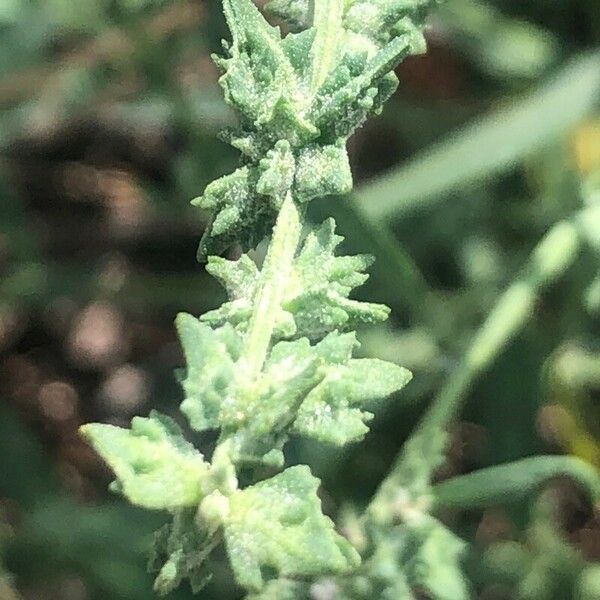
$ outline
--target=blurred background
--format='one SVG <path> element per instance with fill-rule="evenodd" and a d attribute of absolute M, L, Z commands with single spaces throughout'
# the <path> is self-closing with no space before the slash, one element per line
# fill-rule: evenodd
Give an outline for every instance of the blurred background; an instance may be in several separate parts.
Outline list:
<path fill-rule="evenodd" d="M 238 156 L 215 136 L 233 117 L 223 101 L 210 55 L 227 36 L 218 1 L 201 0 L 0 0 L 0 600 L 141 600 L 153 597 L 145 563 L 151 533 L 165 521 L 164 515 L 138 511 L 107 491 L 110 473 L 77 434 L 78 425 L 93 420 L 123 425 L 153 407 L 175 416 L 182 396 L 171 371 L 184 363 L 172 323 L 178 310 L 199 314 L 220 304 L 224 294 L 194 258 L 206 217 L 188 205 L 209 181 L 234 169 Z M 373 120 L 350 142 L 358 190 L 351 198 L 320 200 L 312 208 L 311 219 L 336 216 L 346 252 L 371 252 L 378 260 L 360 297 L 388 303 L 394 311 L 389 326 L 362 333 L 362 353 L 392 360 L 411 368 L 416 376 L 401 398 L 381 407 L 368 440 L 341 453 L 294 441 L 288 452 L 289 461 L 307 461 L 324 480 L 323 505 L 334 516 L 346 503 L 365 504 L 421 413 L 458 363 L 502 292 L 516 279 L 545 232 L 600 197 L 600 7 L 597 0 L 448 0 L 431 18 L 428 55 L 407 60 L 397 71 L 402 85 L 382 116 Z M 534 313 L 517 327 L 488 369 L 472 383 L 460 421 L 453 427 L 449 458 L 439 479 L 541 452 L 573 454 L 600 465 L 600 222 L 587 226 L 588 238 L 538 292 Z M 569 481 L 553 481 L 546 488 L 557 501 L 556 517 L 547 518 L 535 502 L 446 515 L 455 530 L 472 543 L 464 565 L 480 600 L 599 600 L 600 518 L 582 492 Z M 201 598 L 227 600 L 239 598 L 223 563 L 215 558 L 216 578 Z M 172 598 L 192 598 L 186 584 Z"/>

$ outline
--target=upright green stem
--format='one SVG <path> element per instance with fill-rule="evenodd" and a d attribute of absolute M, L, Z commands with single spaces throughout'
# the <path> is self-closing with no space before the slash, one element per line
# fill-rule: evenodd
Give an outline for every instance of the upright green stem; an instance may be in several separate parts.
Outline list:
<path fill-rule="evenodd" d="M 501 296 L 481 328 L 475 336 L 465 357 L 443 386 L 420 425 L 401 451 L 388 477 L 384 480 L 369 506 L 367 514 L 376 515 L 376 520 L 393 518 L 394 506 L 403 487 L 413 475 L 415 457 L 421 462 L 420 472 L 423 488 L 418 492 L 424 492 L 429 479 L 442 460 L 443 445 L 440 441 L 440 433 L 456 415 L 469 390 L 477 378 L 486 371 L 513 337 L 520 331 L 531 315 L 538 295 L 542 288 L 565 272 L 574 261 L 585 238 L 585 232 L 598 216 L 600 207 L 592 206 L 581 211 L 571 220 L 559 222 L 547 233 L 534 250 L 521 274 Z"/>
<path fill-rule="evenodd" d="M 297 208 L 289 192 L 284 201 L 277 219 L 263 268 L 264 282 L 255 300 L 255 307 L 249 325 L 244 351 L 240 360 L 243 370 L 243 376 L 253 381 L 262 368 L 266 359 L 274 329 L 276 325 L 284 295 L 292 269 L 294 257 L 299 243 L 301 231 L 301 219 Z"/>
<path fill-rule="evenodd" d="M 511 339 L 518 333 L 531 317 L 538 295 L 543 288 L 563 274 L 575 261 L 582 243 L 582 225 L 586 223 L 591 209 L 579 212 L 574 219 L 557 223 L 542 239 L 532 253 L 522 273 L 500 297 L 485 322 L 475 336 L 468 351 L 462 362 L 442 389 L 432 406 L 424 421 L 423 426 L 436 424 L 443 425 L 455 417 L 468 390 L 475 380 L 490 367 Z"/>

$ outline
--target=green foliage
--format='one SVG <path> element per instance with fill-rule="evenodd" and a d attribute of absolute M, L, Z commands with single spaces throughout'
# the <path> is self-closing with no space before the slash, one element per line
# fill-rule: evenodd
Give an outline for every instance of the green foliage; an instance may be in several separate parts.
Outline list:
<path fill-rule="evenodd" d="M 224 11 L 233 36 L 232 46 L 226 45 L 227 57 L 215 59 L 223 74 L 220 80 L 227 101 L 240 115 L 240 127 L 227 133 L 226 139 L 243 154 L 244 166 L 210 185 L 194 204 L 213 213 L 213 219 L 200 245 L 200 257 L 220 251 L 237 242 L 247 249 L 256 246 L 271 229 L 285 195 L 289 192 L 300 206 L 316 197 L 346 193 L 352 188 L 352 181 L 345 144 L 348 137 L 372 114 L 379 111 L 396 87 L 397 81 L 391 70 L 399 61 L 423 45 L 415 37 L 420 29 L 413 23 L 405 20 L 411 12 L 397 7 L 405 3 L 393 2 L 378 11 L 378 28 L 383 27 L 375 37 L 372 31 L 355 30 L 352 14 L 367 5 L 361 3 L 345 11 L 340 0 L 323 3 L 324 8 L 315 12 L 314 26 L 300 33 L 293 33 L 282 39 L 279 30 L 270 26 L 251 2 L 224 2 Z M 289 3 L 290 14 L 281 4 L 274 8 L 295 22 L 303 9 L 295 3 Z"/>
<path fill-rule="evenodd" d="M 266 4 L 266 8 L 270 13 L 287 21 L 292 27 L 302 29 L 306 28 L 309 24 L 310 12 L 310 0 L 272 0 Z"/>
<path fill-rule="evenodd" d="M 461 561 L 466 549 L 466 544 L 436 519 L 424 514 L 416 514 L 407 518 L 405 523 L 394 527 L 376 528 L 373 533 L 374 550 L 354 578 L 339 581 L 339 596 L 351 600 L 366 600 L 374 597 L 389 600 L 397 598 L 406 598 L 412 600 L 417 597 L 412 591 L 417 589 L 426 591 L 432 598 L 443 600 L 467 600 L 470 596 L 469 589 L 462 571 Z"/>
<path fill-rule="evenodd" d="M 168 417 L 152 412 L 149 419 L 135 417 L 130 431 L 110 425 L 93 424 L 82 427 L 81 432 L 94 446 L 98 452 L 110 466 L 117 477 L 114 487 L 115 491 L 122 492 L 133 504 L 152 509 L 169 509 L 197 505 L 201 498 L 202 482 L 206 479 L 208 472 L 208 465 L 194 447 L 185 440 L 179 427 Z"/>
<path fill-rule="evenodd" d="M 291 433 L 339 446 L 362 439 L 368 430 L 366 424 L 373 416 L 366 408 L 406 386 L 412 375 L 404 368 L 380 360 L 352 357 L 358 345 L 353 328 L 387 319 L 388 307 L 352 300 L 349 294 L 366 281 L 369 256 L 335 256 L 341 239 L 331 218 L 301 241 L 303 207 L 313 198 L 345 193 L 353 187 L 345 140 L 370 114 L 377 112 L 396 85 L 391 69 L 412 50 L 413 39 L 390 22 L 385 43 L 346 26 L 346 7 L 341 0 L 331 0 L 315 8 L 313 27 L 282 39 L 279 30 L 270 26 L 250 0 L 223 0 L 224 11 L 233 39 L 225 58 L 216 58 L 227 102 L 239 112 L 239 127 L 226 133 L 226 139 L 243 153 L 243 166 L 208 186 L 196 204 L 214 215 L 200 245 L 201 258 L 236 243 L 249 250 L 272 231 L 271 242 L 262 268 L 246 253 L 234 262 L 211 255 L 206 269 L 226 287 L 230 301 L 199 318 L 181 313 L 176 322 L 188 366 L 179 375 L 186 396 L 180 408 L 195 431 L 219 430 L 220 436 L 210 464 L 204 461 L 170 420 L 154 414 L 148 419 L 134 419 L 131 432 L 105 425 L 87 425 L 82 431 L 116 473 L 115 489 L 136 505 L 171 511 L 174 520 L 157 534 L 151 568 L 159 573 L 154 587 L 160 594 L 171 591 L 186 577 L 197 591 L 206 583 L 205 559 L 223 538 L 237 583 L 258 593 L 275 576 L 307 578 L 350 571 L 360 563 L 358 554 L 322 513 L 316 493 L 319 483 L 306 467 L 294 467 L 240 489 L 239 470 L 256 464 L 279 470 L 284 466 L 283 448 Z"/>
<path fill-rule="evenodd" d="M 296 466 L 288 469 L 272 478 L 254 485 L 233 495 L 230 504 L 230 513 L 226 520 L 225 537 L 234 572 L 239 583 L 249 589 L 261 589 L 265 583 L 260 569 L 270 569 L 282 576 L 315 576 L 332 572 L 344 572 L 357 566 L 361 560 L 350 543 L 334 531 L 333 523 L 322 514 L 317 492 L 319 481 L 312 476 L 307 466 Z"/>
<path fill-rule="evenodd" d="M 214 535 L 202 527 L 198 527 L 195 522 L 195 511 L 183 509 L 175 513 L 172 521 L 155 533 L 153 549 L 148 565 L 149 571 L 158 573 L 154 585 L 155 591 L 162 595 L 168 594 L 179 586 L 183 579 L 187 579 L 194 592 L 200 592 L 209 580 L 211 576 L 204 563 L 217 542 Z"/>
<path fill-rule="evenodd" d="M 504 581 L 508 591 L 517 597 L 529 600 L 552 600 L 560 598 L 573 598 L 577 600 L 585 600 L 598 597 L 598 566 L 588 564 L 579 552 L 570 545 L 557 525 L 557 512 L 556 499 L 546 492 L 534 503 L 531 526 L 528 528 L 526 544 L 522 546 L 514 542 L 504 541 L 498 542 L 489 547 L 485 553 L 484 560 L 488 572 Z"/>
<path fill-rule="evenodd" d="M 466 544 L 439 522 L 430 518 L 414 527 L 412 532 L 418 540 L 414 555 L 409 561 L 408 569 L 409 577 L 412 583 L 427 590 L 433 597 L 442 600 L 468 600 L 470 594 L 461 567 L 461 560 Z"/>
<path fill-rule="evenodd" d="M 181 408 L 196 431 L 222 428 L 231 438 L 234 462 L 261 461 L 279 466 L 283 463 L 282 447 L 291 431 L 340 445 L 361 438 L 368 430 L 363 423 L 373 416 L 359 408 L 372 401 L 386 397 L 408 384 L 410 372 L 393 364 L 370 359 L 352 359 L 352 354 L 357 345 L 355 334 L 332 333 L 313 346 L 306 337 L 291 341 L 280 341 L 271 348 L 262 370 L 250 390 L 243 376 L 244 362 L 240 355 L 241 337 L 228 323 L 213 330 L 193 316 L 181 314 L 177 322 L 189 366 L 183 380 L 186 397 Z M 372 384 L 366 375 L 376 378 Z"/>
<path fill-rule="evenodd" d="M 393 70 L 404 57 L 424 51 L 424 18 L 434 0 L 373 0 L 273 1 L 269 8 L 294 29 L 286 36 L 267 22 L 251 0 L 223 0 L 223 9 L 233 40 L 224 44 L 225 56 L 215 58 L 226 100 L 239 116 L 238 125 L 224 133 L 224 139 L 242 153 L 241 167 L 209 185 L 193 204 L 212 213 L 199 247 L 199 257 L 208 261 L 207 270 L 226 288 L 228 301 L 199 318 L 181 313 L 176 321 L 187 365 L 179 374 L 185 396 L 180 408 L 195 432 L 216 431 L 219 435 L 210 461 L 205 461 L 171 420 L 153 413 L 149 419 L 134 419 L 130 431 L 106 425 L 85 425 L 83 432 L 117 475 L 113 489 L 138 506 L 169 511 L 172 520 L 157 533 L 150 568 L 158 573 L 154 589 L 166 595 L 187 578 L 198 593 L 210 578 L 209 556 L 222 541 L 237 584 L 249 593 L 248 599 L 305 598 L 320 594 L 347 600 L 412 597 L 421 589 L 437 600 L 465 600 L 471 595 L 461 564 L 466 544 L 432 514 L 443 503 L 482 506 L 511 497 L 515 489 L 525 493 L 556 473 L 572 475 L 597 494 L 597 474 L 578 462 L 539 458 L 476 473 L 434 487 L 435 472 L 443 462 L 448 426 L 468 388 L 527 320 L 539 291 L 573 263 L 595 210 L 590 208 L 552 228 L 535 250 L 522 274 L 501 297 L 387 477 L 346 539 L 335 531 L 333 522 L 323 514 L 317 494 L 319 482 L 305 465 L 285 469 L 284 447 L 292 434 L 340 447 L 364 438 L 373 415 L 369 407 L 403 388 L 412 377 L 406 369 L 378 359 L 355 358 L 357 326 L 385 321 L 389 308 L 350 299 L 354 289 L 366 282 L 369 255 L 335 256 L 341 242 L 331 218 L 302 238 L 306 207 L 312 199 L 347 193 L 353 186 L 346 141 L 370 116 L 378 113 L 399 84 Z M 235 245 L 244 252 L 236 261 L 214 256 Z M 263 262 L 251 251 L 269 235 L 271 239 Z"/>
<path fill-rule="evenodd" d="M 382 305 L 360 302 L 348 298 L 352 290 L 365 282 L 368 276 L 363 271 L 371 264 L 372 258 L 365 255 L 336 257 L 334 251 L 343 239 L 334 233 L 334 223 L 331 218 L 307 236 L 293 264 L 287 287 L 283 292 L 283 299 L 274 335 L 283 339 L 294 337 L 307 337 L 311 339 L 321 339 L 328 331 L 353 329 L 361 325 L 384 321 L 388 317 L 389 309 Z M 218 309 L 202 315 L 201 320 L 216 328 L 229 322 L 239 331 L 246 331 L 257 296 L 260 292 L 263 277 L 253 261 L 246 254 L 236 261 L 230 261 L 220 257 L 210 257 L 207 270 L 222 283 L 231 299 Z"/>

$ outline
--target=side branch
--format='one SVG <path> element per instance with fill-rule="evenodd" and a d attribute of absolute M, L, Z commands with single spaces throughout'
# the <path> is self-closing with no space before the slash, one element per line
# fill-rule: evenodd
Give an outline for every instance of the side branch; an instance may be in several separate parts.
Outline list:
<path fill-rule="evenodd" d="M 522 272 L 501 296 L 473 340 L 464 358 L 441 389 L 418 428 L 401 450 L 390 473 L 381 485 L 365 513 L 378 521 L 386 522 L 396 518 L 399 498 L 406 496 L 408 501 L 414 501 L 421 496 L 429 494 L 431 478 L 442 462 L 446 438 L 445 431 L 448 425 L 457 415 L 470 389 L 480 375 L 490 367 L 510 341 L 516 336 L 531 317 L 537 297 L 543 288 L 560 277 L 574 262 L 586 238 L 585 233 L 598 214 L 598 206 L 591 206 L 577 213 L 572 219 L 559 222 L 546 234 L 533 251 Z M 415 485 L 415 474 L 418 469 L 418 481 Z"/>

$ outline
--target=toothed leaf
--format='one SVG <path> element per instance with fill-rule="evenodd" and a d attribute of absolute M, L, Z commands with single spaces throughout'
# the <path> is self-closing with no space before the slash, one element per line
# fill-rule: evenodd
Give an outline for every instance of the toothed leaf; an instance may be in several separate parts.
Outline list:
<path fill-rule="evenodd" d="M 81 431 L 115 473 L 117 479 L 113 487 L 124 495 L 131 503 L 150 509 L 170 509 L 197 505 L 202 497 L 202 483 L 208 475 L 208 464 L 194 447 L 185 440 L 181 431 L 173 420 L 156 412 L 152 412 L 149 418 L 134 417 L 130 430 L 110 425 L 92 424 L 83 426 Z"/>
<path fill-rule="evenodd" d="M 283 577 L 312 577 L 334 572 L 344 572 L 356 567 L 361 560 L 349 542 L 335 532 L 332 521 L 322 514 L 317 491 L 319 482 L 304 465 L 288 469 L 272 478 L 238 492 L 231 497 L 230 514 L 225 525 L 225 537 L 228 554 L 237 580 L 242 586 L 250 590 L 260 590 L 265 584 L 264 573 L 268 571 Z"/>
<path fill-rule="evenodd" d="M 200 245 L 199 258 L 220 253 L 235 243 L 239 243 L 244 251 L 253 248 L 270 232 L 283 196 L 290 190 L 296 203 L 304 203 L 321 196 L 345 194 L 352 189 L 352 179 L 345 147 L 346 140 L 371 114 L 379 112 L 399 83 L 392 69 L 407 55 L 421 50 L 424 11 L 434 0 L 393 0 L 350 2 L 339 0 L 325 0 L 317 5 L 312 26 L 301 33 L 291 34 L 282 39 L 279 29 L 269 25 L 251 0 L 225 0 L 224 6 L 233 41 L 224 58 L 214 57 L 223 74 L 220 80 L 226 99 L 241 115 L 239 129 L 225 133 L 225 139 L 244 154 L 249 161 L 234 174 L 211 185 L 197 204 L 212 212 L 212 219 Z M 305 23 L 311 12 L 308 1 L 276 0 L 268 5 L 273 12 L 297 24 Z"/>
<path fill-rule="evenodd" d="M 335 222 L 331 218 L 308 235 L 294 264 L 297 292 L 288 296 L 283 307 L 294 315 L 298 332 L 311 338 L 321 337 L 327 332 L 335 329 L 344 330 L 353 328 L 359 325 L 385 321 L 389 314 L 389 309 L 383 305 L 361 302 L 349 299 L 351 292 L 366 281 L 368 277 L 364 272 L 372 262 L 372 258 L 364 255 L 336 257 L 335 250 L 344 238 L 335 235 Z"/>
<path fill-rule="evenodd" d="M 353 31 L 364 35 L 381 45 L 389 42 L 391 37 L 410 30 L 418 31 L 421 35 L 424 27 L 424 19 L 428 9 L 434 6 L 439 0 L 357 0 L 352 2 L 345 16 L 344 23 L 347 28 Z M 420 46 L 416 41 L 414 54 L 419 51 Z"/>
<path fill-rule="evenodd" d="M 294 29 L 301 29 L 308 26 L 310 7 L 309 0 L 271 0 L 265 7 L 270 13 L 287 21 Z"/>
<path fill-rule="evenodd" d="M 198 255 L 203 261 L 208 255 L 221 252 L 237 241 L 245 250 L 254 247 L 265 237 L 275 221 L 277 207 L 266 197 L 259 194 L 256 188 L 259 175 L 258 170 L 247 167 L 242 167 L 231 174 L 223 177 L 210 184 L 202 196 L 193 201 L 194 205 L 211 212 L 213 216 L 201 240 Z"/>
<path fill-rule="evenodd" d="M 401 389 L 413 378 L 409 371 L 394 364 L 374 359 L 354 359 L 330 369 L 321 383 L 313 389 L 301 406 L 294 424 L 294 431 L 299 434 L 340 446 L 361 439 L 368 431 L 367 423 L 373 418 L 372 413 L 362 410 L 365 405 L 384 398 Z"/>
<path fill-rule="evenodd" d="M 341 195 L 350 192 L 353 184 L 347 151 L 343 145 L 334 145 L 320 146 L 314 145 L 302 149 L 298 156 L 294 190 L 296 199 L 300 202 L 306 202 L 318 197 L 329 195 Z"/>
<path fill-rule="evenodd" d="M 224 8 L 227 21 L 233 37 L 233 44 L 230 51 L 231 58 L 221 61 L 226 73 L 219 80 L 225 91 L 226 100 L 244 115 L 249 121 L 258 125 L 267 123 L 272 119 L 275 106 L 280 98 L 293 93 L 297 86 L 297 80 L 293 69 L 282 48 L 279 30 L 270 26 L 251 0 L 224 0 Z"/>
<path fill-rule="evenodd" d="M 361 73 L 345 82 L 350 70 L 344 64 L 332 74 L 332 78 L 321 89 L 317 95 L 311 113 L 311 117 L 326 139 L 346 138 L 358 127 L 362 125 L 369 115 L 377 112 L 381 105 L 382 97 L 389 96 L 389 84 L 388 73 L 410 53 L 410 37 L 406 35 L 395 38 L 374 55 L 366 64 Z"/>
<path fill-rule="evenodd" d="M 335 235 L 335 222 L 331 219 L 308 235 L 293 265 L 293 270 L 277 322 L 275 338 L 297 337 L 305 336 L 311 339 L 319 339 L 335 329 L 343 330 L 386 320 L 390 310 L 384 305 L 356 301 L 349 298 L 353 289 L 363 284 L 368 277 L 364 272 L 372 262 L 371 257 L 363 255 L 336 257 L 335 250 L 344 238 Z M 216 327 L 228 322 L 239 330 L 244 331 L 250 318 L 262 275 L 246 255 L 235 261 L 227 261 L 223 259 L 211 259 L 207 268 L 223 283 L 231 299 L 218 309 L 203 315 L 202 320 Z"/>

